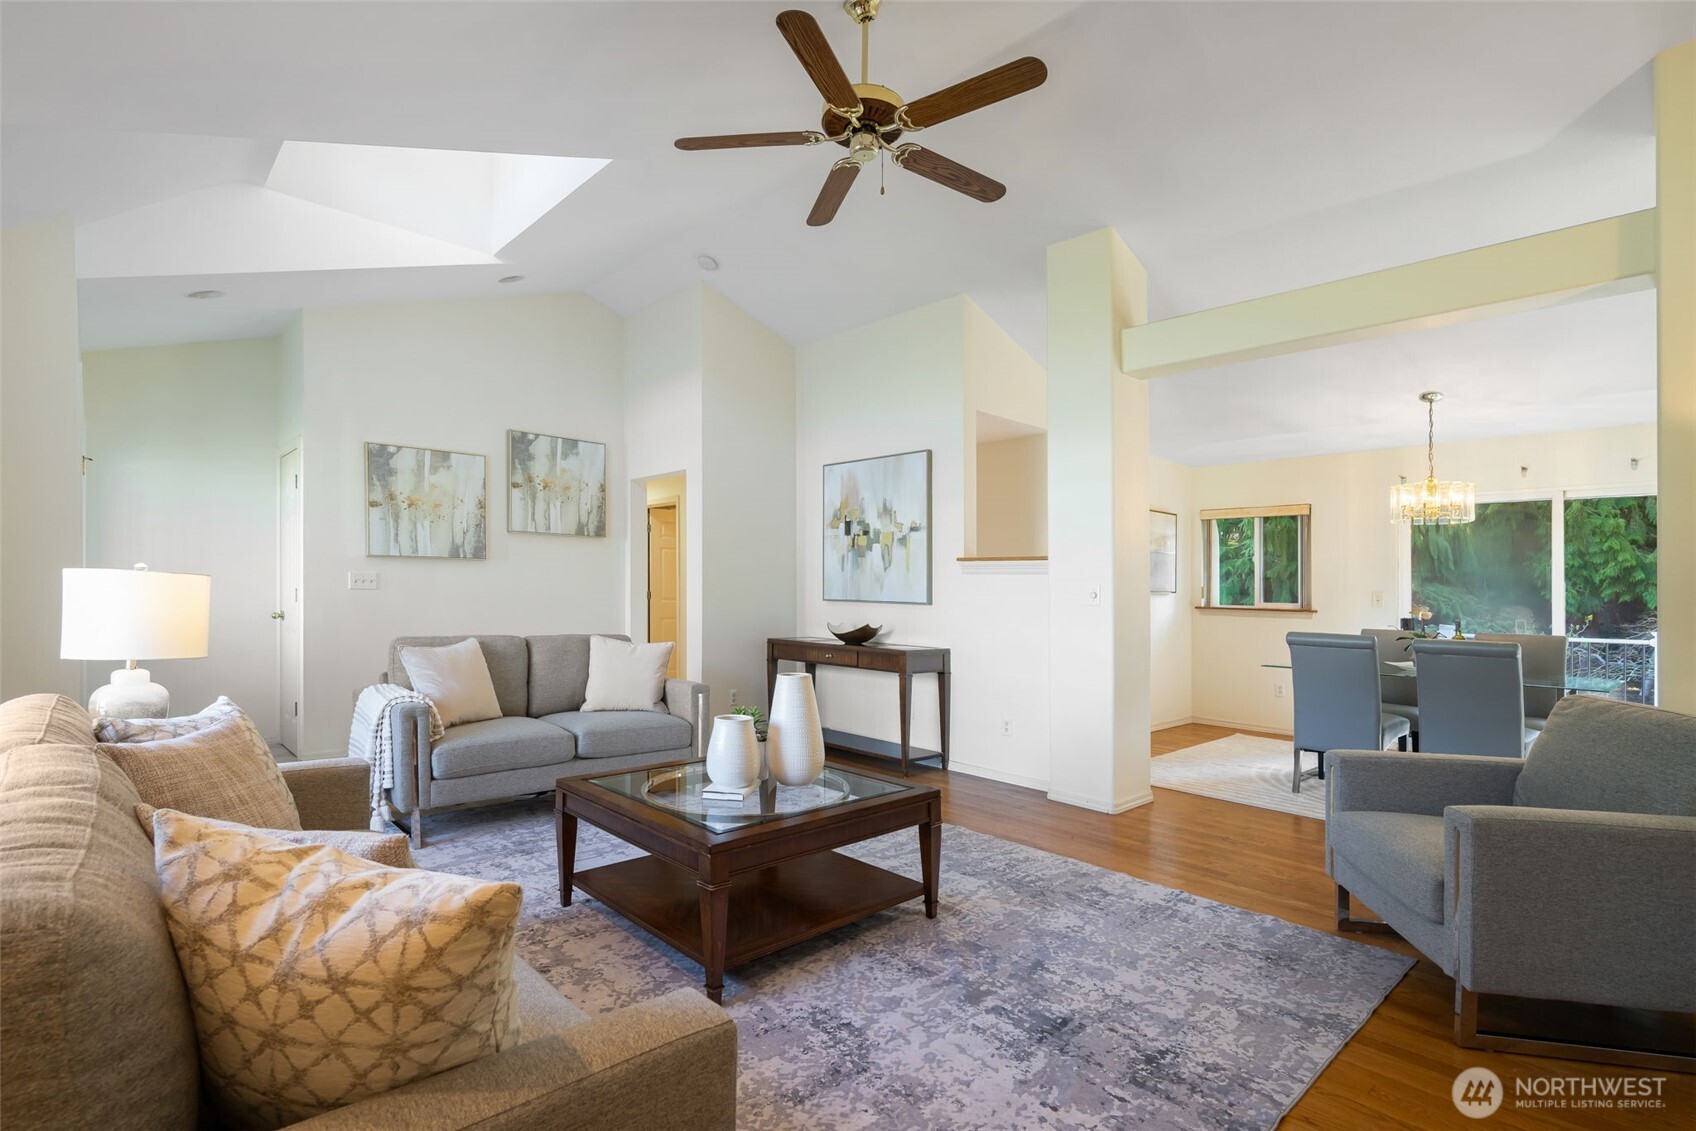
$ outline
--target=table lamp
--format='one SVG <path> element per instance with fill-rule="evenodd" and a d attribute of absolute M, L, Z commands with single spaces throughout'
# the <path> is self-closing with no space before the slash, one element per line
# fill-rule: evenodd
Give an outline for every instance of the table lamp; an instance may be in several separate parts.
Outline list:
<path fill-rule="evenodd" d="M 149 571 L 143 563 L 132 569 L 65 568 L 63 572 L 61 659 L 124 660 L 126 666 L 111 672 L 111 682 L 93 692 L 87 706 L 98 716 L 120 718 L 156 718 L 170 715 L 169 692 L 151 681 L 149 670 L 137 666 L 137 659 L 203 658 L 208 655 L 210 586 L 209 575 Z"/>

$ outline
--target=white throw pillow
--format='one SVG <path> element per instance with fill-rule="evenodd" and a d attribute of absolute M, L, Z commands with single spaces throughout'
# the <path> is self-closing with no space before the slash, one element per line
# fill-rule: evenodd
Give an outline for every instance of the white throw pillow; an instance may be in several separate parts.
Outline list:
<path fill-rule="evenodd" d="M 637 644 L 609 637 L 591 636 L 589 672 L 583 711 L 663 711 L 666 675 L 675 644 L 671 642 Z"/>
<path fill-rule="evenodd" d="M 329 847 L 286 844 L 257 831 L 218 825 L 162 809 L 155 816 L 155 858 L 163 907 L 191 1002 L 204 1079 L 216 1106 L 216 1125 L 254 1128 L 284 1126 L 515 1046 L 521 1038 L 513 972 L 515 935 L 522 899 L 520 886 L 370 863 Z"/>
<path fill-rule="evenodd" d="M 437 647 L 402 647 L 401 660 L 414 689 L 435 704 L 445 727 L 501 717 L 501 709 L 481 646 L 474 637 L 455 644 Z"/>
<path fill-rule="evenodd" d="M 157 719 L 126 719 L 102 718 L 96 723 L 95 738 L 99 743 L 147 742 L 179 737 L 203 730 L 222 720 L 242 712 L 228 697 L 222 695 L 196 715 Z"/>

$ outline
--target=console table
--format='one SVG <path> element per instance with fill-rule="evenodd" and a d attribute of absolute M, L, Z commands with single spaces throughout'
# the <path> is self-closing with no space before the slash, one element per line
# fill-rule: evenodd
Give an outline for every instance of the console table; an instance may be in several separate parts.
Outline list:
<path fill-rule="evenodd" d="M 768 705 L 774 694 L 779 661 L 802 662 L 816 683 L 816 669 L 821 665 L 887 672 L 899 676 L 900 745 L 830 729 L 823 731 L 827 749 L 900 760 L 903 775 L 910 775 L 910 762 L 939 760 L 943 769 L 948 768 L 950 711 L 950 649 L 919 645 L 879 644 L 846 645 L 829 638 L 769 638 L 767 659 Z M 940 751 L 911 749 L 912 676 L 934 672 L 939 694 Z"/>

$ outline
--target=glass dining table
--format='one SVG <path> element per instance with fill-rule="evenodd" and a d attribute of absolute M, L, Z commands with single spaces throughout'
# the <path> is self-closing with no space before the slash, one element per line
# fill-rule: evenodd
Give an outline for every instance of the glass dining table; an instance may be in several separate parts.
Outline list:
<path fill-rule="evenodd" d="M 1567 675 L 1561 678 L 1524 678 L 1523 685 L 1527 688 L 1559 690 L 1564 694 L 1616 695 L 1624 688 L 1626 680 L 1617 678 Z M 1416 679 L 1415 664 L 1411 661 L 1380 661 L 1380 673 L 1382 677 Z M 1261 668 L 1279 670 L 1291 670 L 1292 665 L 1288 662 L 1278 663 L 1262 663 Z"/>

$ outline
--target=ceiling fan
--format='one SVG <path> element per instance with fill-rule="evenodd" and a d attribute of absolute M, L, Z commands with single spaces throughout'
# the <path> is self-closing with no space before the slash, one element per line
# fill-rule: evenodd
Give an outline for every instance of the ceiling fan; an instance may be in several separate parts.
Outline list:
<path fill-rule="evenodd" d="M 778 14 L 776 25 L 825 100 L 821 130 L 755 133 L 679 138 L 674 145 L 685 151 L 837 143 L 849 151 L 833 165 L 806 221 L 811 226 L 823 226 L 833 219 L 861 168 L 885 153 L 898 166 L 984 203 L 997 201 L 1007 192 L 1003 184 L 915 143 L 892 144 L 903 134 L 920 130 L 1034 89 L 1047 79 L 1046 65 L 1034 57 L 1022 58 L 908 103 L 892 89 L 868 81 L 869 23 L 876 18 L 881 0 L 845 0 L 843 7 L 861 30 L 861 82 L 851 83 L 814 17 L 805 11 L 789 10 Z"/>

